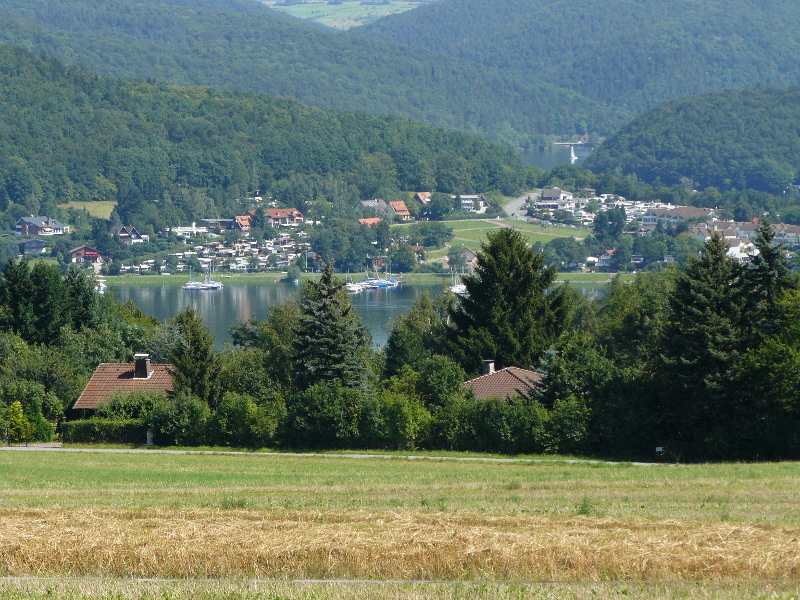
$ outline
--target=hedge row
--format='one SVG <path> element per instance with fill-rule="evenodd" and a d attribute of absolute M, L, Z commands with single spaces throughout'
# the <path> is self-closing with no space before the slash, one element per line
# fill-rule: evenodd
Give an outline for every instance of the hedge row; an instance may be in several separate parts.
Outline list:
<path fill-rule="evenodd" d="M 61 424 L 62 437 L 65 442 L 80 443 L 117 443 L 142 445 L 146 443 L 147 425 L 138 419 L 121 420 L 101 419 L 93 418 L 93 419 L 70 421 Z"/>

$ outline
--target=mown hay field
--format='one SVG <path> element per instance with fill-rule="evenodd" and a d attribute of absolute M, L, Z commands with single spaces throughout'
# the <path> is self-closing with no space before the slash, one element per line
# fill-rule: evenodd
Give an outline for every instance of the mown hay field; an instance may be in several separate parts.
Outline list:
<path fill-rule="evenodd" d="M 58 207 L 66 210 L 72 208 L 78 210 L 85 210 L 91 215 L 98 218 L 109 219 L 113 211 L 116 207 L 117 203 L 116 201 L 73 201 L 68 203 L 58 205 Z"/>
<path fill-rule="evenodd" d="M 384 17 L 416 8 L 419 4 L 415 2 L 395 1 L 368 3 L 358 1 L 347 1 L 336 4 L 312 3 L 303 3 L 274 6 L 275 9 L 300 19 L 310 20 L 335 29 L 345 30 L 372 22 Z"/>
<path fill-rule="evenodd" d="M 360 584 L 361 597 L 445 598 L 542 597 L 618 597 L 621 583 L 633 597 L 736 597 L 760 595 L 789 598 L 800 582 L 800 513 L 796 496 L 800 474 L 796 463 L 672 466 L 540 461 L 497 462 L 470 460 L 293 456 L 274 454 L 187 454 L 0 451 L 0 577 L 55 578 L 57 592 L 65 597 L 102 597 L 123 579 L 213 580 L 217 582 L 269 580 L 272 587 L 240 590 L 224 597 L 314 598 L 349 597 Z M 12 597 L 28 586 L 46 586 L 48 579 L 1 581 L 0 596 Z M 283 581 L 319 580 L 352 582 L 348 586 L 309 582 L 307 589 Z M 160 597 L 158 591 L 140 591 L 129 597 Z M 103 592 L 79 587 L 94 581 Z M 197 597 L 175 588 L 175 597 Z M 111 578 L 99 584 L 92 578 Z"/>

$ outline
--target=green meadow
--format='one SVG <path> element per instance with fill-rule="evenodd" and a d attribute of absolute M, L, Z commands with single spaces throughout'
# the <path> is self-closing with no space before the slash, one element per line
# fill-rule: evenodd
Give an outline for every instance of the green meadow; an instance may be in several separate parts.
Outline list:
<path fill-rule="evenodd" d="M 416 2 L 391 1 L 384 3 L 367 3 L 359 1 L 350 1 L 337 4 L 321 3 L 304 3 L 285 6 L 274 6 L 275 9 L 300 19 L 310 20 L 335 29 L 345 30 L 372 22 L 387 16 L 407 11 L 420 5 Z"/>

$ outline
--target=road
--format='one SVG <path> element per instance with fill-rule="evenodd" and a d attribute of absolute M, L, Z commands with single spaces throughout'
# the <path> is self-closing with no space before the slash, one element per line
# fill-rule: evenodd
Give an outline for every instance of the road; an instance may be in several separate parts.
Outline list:
<path fill-rule="evenodd" d="M 522 207 L 526 204 L 529 197 L 534 199 L 539 196 L 539 192 L 530 192 L 513 200 L 506 205 L 504 209 L 508 216 L 512 217 L 523 218 L 524 216 L 524 212 Z"/>

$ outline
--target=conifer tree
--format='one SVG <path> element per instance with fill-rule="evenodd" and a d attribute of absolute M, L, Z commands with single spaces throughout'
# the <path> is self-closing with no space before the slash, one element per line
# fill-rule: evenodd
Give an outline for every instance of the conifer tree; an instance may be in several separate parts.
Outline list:
<path fill-rule="evenodd" d="M 221 398 L 219 359 L 213 349 L 213 337 L 207 327 L 203 325 L 202 319 L 194 309 L 187 308 L 174 318 L 173 323 L 177 326 L 180 336 L 171 353 L 170 359 L 174 368 L 173 376 L 176 393 L 186 392 L 198 397 L 214 408 L 218 405 Z"/>
<path fill-rule="evenodd" d="M 700 257 L 689 262 L 678 280 L 670 302 L 670 314 L 663 338 L 660 370 L 661 416 L 665 437 L 676 442 L 687 456 L 711 456 L 727 452 L 726 442 L 737 412 L 735 398 L 736 383 L 735 364 L 746 348 L 742 330 L 741 279 L 742 270 L 739 264 L 727 256 L 728 245 L 716 232 L 702 250 Z"/>
<path fill-rule="evenodd" d="M 556 267 L 546 267 L 544 255 L 528 248 L 522 235 L 516 230 L 505 228 L 487 235 L 490 241 L 479 250 L 475 274 L 462 277 L 468 293 L 449 311 L 452 326 L 448 333 L 454 357 L 468 373 L 477 373 L 483 360 L 492 358 L 498 367 L 515 366 L 533 368 L 546 350 L 560 334 L 566 324 L 570 309 L 569 294 L 563 292 L 549 297 L 546 292 L 556 279 Z"/>
<path fill-rule="evenodd" d="M 757 230 L 755 240 L 758 252 L 751 260 L 744 271 L 744 309 L 742 315 L 745 328 L 750 331 L 751 344 L 756 344 L 764 337 L 777 334 L 783 326 L 784 317 L 784 309 L 780 301 L 784 293 L 797 287 L 796 277 L 791 274 L 791 268 L 783 245 L 774 243 L 775 235 L 769 220 L 763 219 Z"/>
<path fill-rule="evenodd" d="M 346 387 L 360 386 L 364 381 L 366 373 L 365 364 L 370 344 L 369 335 L 358 314 L 354 309 L 344 288 L 344 283 L 334 276 L 333 264 L 329 263 L 318 280 L 306 282 L 300 302 L 302 315 L 295 331 L 296 338 L 293 345 L 293 368 L 296 386 L 303 390 L 317 383 L 337 382 Z"/>

